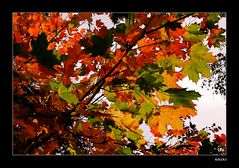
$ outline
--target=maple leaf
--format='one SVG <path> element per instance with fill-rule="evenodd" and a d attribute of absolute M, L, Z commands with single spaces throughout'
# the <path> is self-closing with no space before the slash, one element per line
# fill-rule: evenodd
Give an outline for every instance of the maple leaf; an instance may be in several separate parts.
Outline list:
<path fill-rule="evenodd" d="M 95 35 L 91 36 L 91 39 L 88 39 L 88 42 L 86 39 L 82 39 L 80 42 L 81 45 L 85 47 L 85 49 L 84 49 L 87 53 L 91 53 L 93 57 L 95 57 L 99 55 L 101 56 L 105 56 L 107 49 L 112 45 L 113 39 L 112 32 L 111 30 L 107 30 L 103 37 L 99 36 L 100 35 Z M 91 45 L 88 44 L 91 43 Z"/>
<path fill-rule="evenodd" d="M 60 60 L 55 57 L 57 56 L 53 55 L 53 50 L 49 50 L 47 49 L 49 44 L 48 40 L 47 42 L 47 37 L 45 33 L 40 33 L 42 34 L 38 35 L 37 39 L 31 41 L 31 45 L 33 49 L 31 53 L 36 56 L 39 63 L 44 66 L 52 70 L 56 70 L 52 67 L 55 66 L 53 65 L 60 64 Z"/>
<path fill-rule="evenodd" d="M 219 144 L 224 145 L 226 144 L 226 138 L 225 134 L 217 135 L 216 133 L 214 136 L 214 141 Z"/>
<path fill-rule="evenodd" d="M 76 97 L 77 96 L 71 93 L 72 88 L 71 87 L 67 88 L 63 83 L 59 83 L 52 81 L 49 83 L 52 89 L 53 90 L 57 92 L 58 92 L 58 94 L 61 98 L 65 100 L 69 103 L 77 104 L 78 102 L 78 98 Z"/>
<path fill-rule="evenodd" d="M 164 135 L 168 130 L 168 125 L 169 125 L 175 130 L 182 130 L 183 128 L 183 121 L 179 118 L 185 118 L 189 116 L 193 116 L 196 115 L 196 111 L 192 109 L 180 106 L 179 107 L 167 106 L 161 106 L 158 112 L 153 114 L 149 119 L 148 122 L 149 126 L 154 129 L 157 128 L 157 130 L 154 130 L 153 133 L 156 133 L 156 137 L 158 135 Z"/>
<path fill-rule="evenodd" d="M 198 132 L 195 127 L 186 127 L 184 118 L 196 115 L 194 100 L 200 97 L 199 93 L 181 88 L 177 85 L 177 81 L 188 75 L 191 80 L 197 81 L 200 73 L 205 77 L 210 77 L 210 69 L 209 64 L 216 62 L 216 58 L 211 54 L 206 46 L 202 45 L 202 41 L 208 33 L 208 46 L 217 46 L 226 39 L 221 38 L 223 32 L 216 24 L 222 15 L 215 13 L 193 14 L 203 19 L 201 24 L 193 24 L 182 28 L 181 23 L 191 14 L 181 13 L 144 13 L 108 14 L 116 24 L 112 28 L 108 29 L 101 20 L 94 21 L 96 25 L 86 29 L 82 28 L 81 24 L 87 23 L 91 26 L 94 13 L 88 12 L 84 13 L 68 13 L 67 19 L 60 13 L 13 13 L 13 31 L 14 101 L 14 153 L 45 154 L 53 154 L 61 149 L 61 154 L 126 154 L 133 155 L 141 153 L 150 155 L 155 153 L 166 154 L 195 154 L 215 151 L 217 152 L 225 147 L 225 136 L 215 136 L 211 143 L 207 133 Z M 143 123 L 148 124 L 156 138 L 154 143 L 147 149 L 147 142 L 142 135 L 143 131 L 138 127 Z M 169 146 L 159 140 L 162 136 L 166 138 L 177 137 L 177 144 Z M 160 106 L 164 103 L 171 104 L 171 106 Z M 80 68 L 76 67 L 80 61 Z M 75 83 L 71 78 L 77 79 Z M 218 149 L 213 149 L 216 144 Z M 25 119 L 19 121 L 19 117 Z M 120 23 L 123 18 L 124 22 Z"/>
<path fill-rule="evenodd" d="M 188 40 L 191 41 L 195 42 L 199 42 L 203 40 L 207 35 L 205 33 L 204 35 L 202 31 L 200 31 L 201 26 L 197 24 L 193 24 L 191 25 L 190 26 L 185 28 L 187 30 L 183 36 Z"/>
<path fill-rule="evenodd" d="M 210 36 L 208 38 L 208 43 L 209 47 L 213 46 L 218 47 L 220 47 L 221 44 L 219 43 L 225 41 L 225 35 L 221 35 L 226 31 L 223 29 L 212 29 L 210 33 Z"/>
<path fill-rule="evenodd" d="M 209 77 L 211 76 L 210 72 L 210 68 L 208 65 L 208 63 L 214 63 L 216 62 L 216 58 L 209 52 L 207 47 L 202 45 L 201 43 L 196 43 L 198 44 L 194 44 L 191 48 L 190 55 L 190 60 L 185 61 L 183 64 L 182 74 L 185 76 L 187 76 L 188 75 L 190 79 L 194 82 L 197 82 L 199 79 L 199 73 L 200 73 L 205 77 Z"/>
<path fill-rule="evenodd" d="M 190 108 L 195 109 L 195 107 L 192 101 L 192 100 L 196 100 L 201 96 L 198 92 L 192 91 L 186 91 L 186 89 L 184 88 L 171 88 L 164 91 L 170 95 L 169 103 L 173 102 L 175 106 L 184 106 Z"/>
<path fill-rule="evenodd" d="M 175 67 L 179 67 L 181 66 L 183 61 L 178 57 L 176 55 L 172 55 L 168 57 L 164 57 L 158 58 L 157 63 L 160 68 L 168 69 L 168 68 L 172 67 L 173 72 L 175 69 Z"/>
<path fill-rule="evenodd" d="M 115 124 L 119 127 L 123 128 L 124 129 L 129 129 L 135 131 L 136 131 L 139 126 L 139 119 L 135 118 L 131 113 L 127 112 L 123 112 L 117 109 L 109 109 L 104 113 L 109 114 L 110 114 L 112 118 L 115 122 Z"/>
<path fill-rule="evenodd" d="M 164 80 L 163 84 L 167 85 L 169 87 L 176 88 L 180 88 L 180 86 L 175 82 L 177 82 L 177 78 L 176 80 L 175 75 L 172 76 L 167 73 L 167 70 L 165 70 L 162 74 L 162 78 L 163 76 Z"/>
<path fill-rule="evenodd" d="M 160 89 L 160 87 L 162 87 L 163 78 L 161 74 L 157 71 L 158 67 L 157 65 L 153 64 L 147 66 L 145 66 L 144 69 L 140 69 L 136 72 L 138 73 L 140 77 L 137 79 L 136 84 L 138 84 L 140 88 L 140 90 L 144 90 L 147 94 L 150 90 L 151 91 L 154 89 Z"/>
<path fill-rule="evenodd" d="M 186 51 L 185 53 L 184 49 L 187 49 L 188 46 L 184 43 L 181 43 L 179 39 L 175 39 L 177 40 L 172 41 L 166 49 L 167 52 L 175 54 L 177 57 L 185 59 L 186 55 Z"/>
<path fill-rule="evenodd" d="M 169 33 L 171 38 L 178 38 L 183 35 L 184 35 L 184 34 L 186 30 L 184 29 L 178 28 L 177 27 L 175 31 L 174 31 L 170 29 L 169 28 Z"/>
<path fill-rule="evenodd" d="M 160 102 L 161 101 L 168 101 L 170 98 L 170 94 L 167 93 L 162 91 L 156 91 L 156 95 Z"/>

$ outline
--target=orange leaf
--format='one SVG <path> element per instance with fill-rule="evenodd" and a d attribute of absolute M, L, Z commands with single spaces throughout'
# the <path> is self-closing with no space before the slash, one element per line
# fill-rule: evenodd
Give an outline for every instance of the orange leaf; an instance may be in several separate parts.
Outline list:
<path fill-rule="evenodd" d="M 47 50 L 51 50 L 55 48 L 55 44 L 56 43 L 52 42 L 50 43 L 49 44 Z"/>
<path fill-rule="evenodd" d="M 111 115 L 113 120 L 114 120 L 116 125 L 124 129 L 129 129 L 135 131 L 136 131 L 139 126 L 139 120 L 141 119 L 136 118 L 131 114 L 133 113 L 118 111 L 120 110 L 112 109 L 113 108 L 109 109 L 104 113 L 109 114 Z"/>
<path fill-rule="evenodd" d="M 175 38 L 179 38 L 179 37 L 184 35 L 185 31 L 184 29 L 176 28 L 176 30 L 174 31 L 171 29 L 169 29 L 169 31 L 170 37 Z"/>
<path fill-rule="evenodd" d="M 163 74 L 162 72 L 162 75 L 164 79 L 163 85 L 164 84 L 172 88 L 180 88 L 180 87 L 177 83 L 176 84 L 177 80 L 175 76 L 174 74 L 173 76 L 172 76 L 167 73 L 167 70 L 164 70 Z M 177 76 L 179 75 L 177 74 L 175 75 Z"/>
<path fill-rule="evenodd" d="M 160 114 L 158 115 L 153 115 L 150 117 L 148 122 L 151 129 L 154 129 L 150 131 L 153 133 L 157 136 L 159 134 L 157 134 L 158 132 L 163 135 L 169 130 L 168 126 L 171 126 L 173 130 L 173 131 L 178 130 L 176 135 L 180 135 L 184 133 L 184 131 L 179 131 L 182 130 L 183 130 L 183 121 L 179 118 L 185 118 L 187 117 L 196 115 L 196 111 L 192 109 L 181 106 L 176 108 L 172 106 L 168 106 L 164 105 L 166 106 L 161 106 L 158 113 Z"/>
<path fill-rule="evenodd" d="M 17 21 L 20 17 L 19 15 L 13 14 L 13 25 L 15 25 Z"/>

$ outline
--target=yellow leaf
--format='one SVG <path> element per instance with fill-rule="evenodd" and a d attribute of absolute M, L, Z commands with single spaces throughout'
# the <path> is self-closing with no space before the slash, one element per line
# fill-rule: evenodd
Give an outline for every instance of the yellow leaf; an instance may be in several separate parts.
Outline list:
<path fill-rule="evenodd" d="M 188 108 L 181 106 L 177 107 L 169 106 L 161 106 L 159 110 L 159 115 L 155 116 L 156 115 L 151 116 L 149 120 L 149 124 L 151 128 L 157 127 L 157 132 L 161 133 L 162 135 L 166 133 L 168 130 L 168 126 L 171 126 L 173 130 L 182 130 L 183 128 L 183 122 L 180 118 L 182 117 L 185 118 L 189 116 L 194 116 L 196 115 L 196 111 L 190 108 Z"/>
<path fill-rule="evenodd" d="M 147 141 L 144 139 L 140 139 L 138 142 L 140 145 L 145 144 Z"/>
<path fill-rule="evenodd" d="M 170 99 L 170 95 L 168 93 L 160 91 L 156 91 L 156 95 L 159 100 L 162 101 L 168 101 Z"/>
<path fill-rule="evenodd" d="M 177 78 L 176 80 L 175 76 L 172 76 L 167 73 L 167 70 L 164 70 L 163 74 L 162 72 L 162 75 L 164 79 L 163 85 L 164 84 L 172 88 L 180 88 L 179 85 L 177 85 L 176 81 L 177 83 Z"/>
<path fill-rule="evenodd" d="M 124 129 L 129 129 L 133 131 L 136 131 L 139 126 L 139 119 L 136 118 L 132 116 L 132 114 L 128 112 L 123 112 L 116 109 L 110 109 L 106 111 L 107 114 L 111 114 L 113 120 L 115 121 L 116 125 Z"/>
<path fill-rule="evenodd" d="M 166 31 L 165 32 L 165 28 L 162 28 L 158 30 L 160 33 L 160 38 L 163 40 L 168 40 L 169 38 Z"/>
<path fill-rule="evenodd" d="M 69 151 L 71 155 L 76 155 L 76 151 L 72 148 L 71 147 L 67 147 L 67 151 Z"/>
<path fill-rule="evenodd" d="M 135 144 L 137 145 L 136 146 L 139 148 L 142 146 L 140 145 L 144 145 L 147 141 L 145 139 L 141 139 L 137 141 L 139 142 Z"/>

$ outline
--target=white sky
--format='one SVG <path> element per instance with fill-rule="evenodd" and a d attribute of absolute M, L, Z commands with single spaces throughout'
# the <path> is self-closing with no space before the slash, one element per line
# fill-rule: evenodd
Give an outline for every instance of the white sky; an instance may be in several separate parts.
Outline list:
<path fill-rule="evenodd" d="M 187 78 L 189 77 L 185 77 L 183 80 L 178 82 L 178 84 L 182 87 L 188 88 L 188 90 L 194 90 L 198 92 L 202 95 L 198 100 L 194 101 L 197 106 L 196 107 L 197 111 L 197 115 L 193 117 L 191 119 L 193 123 L 195 123 L 198 129 L 204 128 L 206 126 L 210 126 L 214 123 L 219 126 L 221 126 L 222 130 L 221 132 L 226 133 L 226 98 L 220 95 L 215 95 L 211 89 L 208 90 L 204 88 L 201 88 L 202 84 L 202 80 L 198 81 L 197 84 L 194 83 Z"/>

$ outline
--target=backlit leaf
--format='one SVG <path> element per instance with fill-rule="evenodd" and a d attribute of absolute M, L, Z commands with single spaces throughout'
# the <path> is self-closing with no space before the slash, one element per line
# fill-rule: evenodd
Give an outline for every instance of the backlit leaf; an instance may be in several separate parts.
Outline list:
<path fill-rule="evenodd" d="M 123 147 L 119 149 L 118 152 L 119 154 L 123 154 L 130 155 L 132 152 L 130 148 L 128 147 Z"/>
<path fill-rule="evenodd" d="M 195 109 L 194 105 L 191 100 L 196 100 L 201 96 L 198 92 L 192 91 L 186 91 L 186 89 L 182 88 L 177 88 L 179 89 L 173 88 L 171 88 L 164 91 L 170 95 L 169 103 L 173 102 L 175 106 L 182 106 L 190 108 Z"/>
<path fill-rule="evenodd" d="M 108 109 L 106 112 L 106 114 L 110 114 L 112 118 L 115 122 L 115 123 L 117 126 L 122 128 L 125 129 L 137 130 L 137 129 L 139 126 L 139 119 L 138 119 L 130 113 L 128 112 L 124 112 L 120 111 L 117 109 Z"/>
<path fill-rule="evenodd" d="M 68 90 L 65 85 L 62 83 L 61 82 L 58 89 L 58 93 L 61 98 L 65 100 L 69 103 L 77 104 L 79 102 L 77 97 L 75 96 L 77 95 L 72 94 L 69 88 Z"/>
<path fill-rule="evenodd" d="M 166 92 L 160 91 L 156 91 L 156 95 L 159 100 L 162 101 L 168 101 L 170 98 L 170 94 Z"/>
<path fill-rule="evenodd" d="M 162 78 L 163 76 L 164 80 L 163 84 L 167 85 L 169 87 L 175 88 L 179 88 L 179 85 L 175 82 L 177 82 L 177 79 L 173 76 L 169 75 L 167 72 L 167 70 L 166 70 L 162 73 Z"/>
<path fill-rule="evenodd" d="M 192 46 L 190 53 L 190 60 L 185 61 L 183 64 L 182 74 L 185 76 L 187 76 L 188 75 L 190 79 L 194 82 L 197 82 L 199 79 L 199 73 L 200 73 L 205 77 L 210 77 L 210 68 L 208 64 L 209 63 L 214 63 L 216 62 L 216 58 L 209 52 L 207 47 L 202 45 L 202 44 L 199 43 Z"/>
<path fill-rule="evenodd" d="M 148 123 L 151 128 L 155 128 L 156 126 L 156 132 L 158 132 L 162 135 L 164 135 L 168 130 L 168 125 L 169 125 L 175 130 L 182 130 L 183 128 L 183 122 L 180 118 L 182 117 L 185 118 L 189 116 L 193 116 L 196 115 L 196 111 L 192 109 L 180 106 L 180 107 L 167 106 L 165 105 L 166 106 L 161 106 L 159 110 L 159 115 L 152 115 L 149 119 Z"/>

